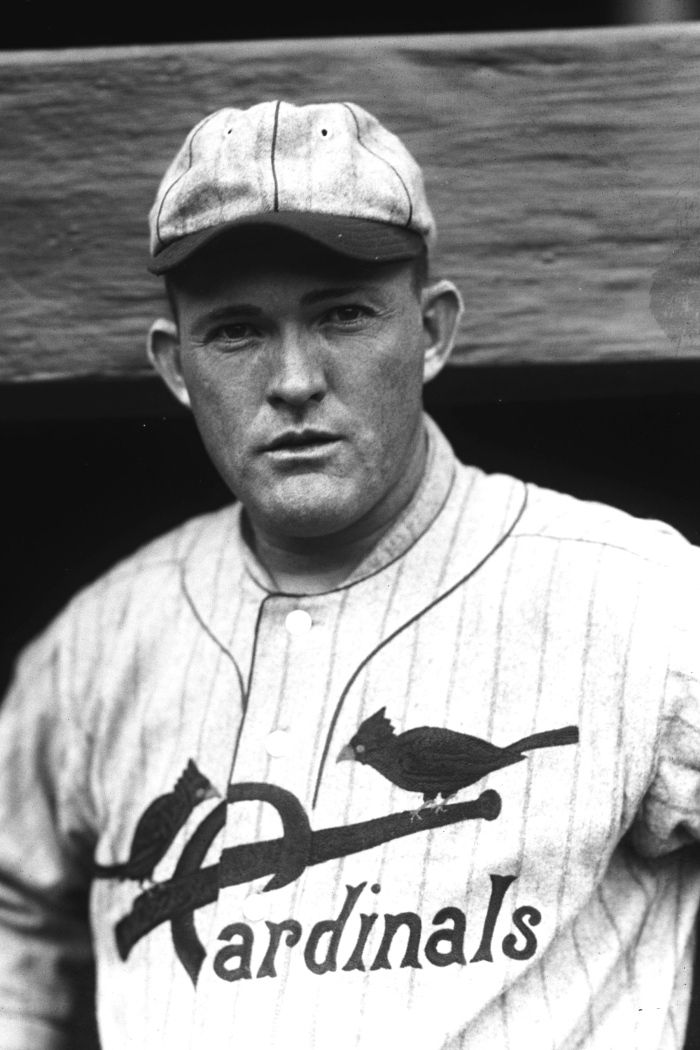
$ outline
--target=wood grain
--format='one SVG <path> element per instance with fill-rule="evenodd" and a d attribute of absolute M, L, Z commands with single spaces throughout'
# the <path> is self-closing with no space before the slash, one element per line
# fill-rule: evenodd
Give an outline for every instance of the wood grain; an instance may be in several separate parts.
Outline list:
<path fill-rule="evenodd" d="M 282 96 L 294 102 L 351 98 L 372 111 L 401 136 L 422 164 L 441 235 L 434 269 L 457 280 L 468 305 L 455 362 L 462 366 L 653 360 L 700 360 L 700 285 L 698 272 L 700 160 L 700 23 L 675 26 L 517 34 L 319 40 L 0 54 L 0 298 L 0 381 L 145 375 L 144 334 L 152 317 L 164 309 L 160 282 L 146 273 L 146 215 L 163 169 L 193 123 L 215 108 Z"/>

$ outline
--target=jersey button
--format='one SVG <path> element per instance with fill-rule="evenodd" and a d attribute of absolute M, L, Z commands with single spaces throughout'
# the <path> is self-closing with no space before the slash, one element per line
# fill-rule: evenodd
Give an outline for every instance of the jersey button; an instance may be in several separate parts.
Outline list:
<path fill-rule="evenodd" d="M 246 919 L 252 922 L 261 921 L 268 913 L 268 903 L 260 893 L 252 893 L 242 902 L 242 912 Z"/>
<path fill-rule="evenodd" d="M 290 752 L 290 741 L 289 732 L 284 729 L 276 729 L 269 733 L 265 742 L 265 749 L 271 757 L 282 757 Z"/>
<path fill-rule="evenodd" d="M 297 609 L 290 612 L 286 617 L 285 622 L 285 626 L 288 633 L 293 636 L 302 636 L 307 635 L 313 626 L 313 622 L 309 613 L 301 609 Z"/>

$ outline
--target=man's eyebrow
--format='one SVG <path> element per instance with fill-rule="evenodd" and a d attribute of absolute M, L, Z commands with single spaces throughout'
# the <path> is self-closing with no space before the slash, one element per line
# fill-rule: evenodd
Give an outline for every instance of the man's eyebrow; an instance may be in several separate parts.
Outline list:
<path fill-rule="evenodd" d="M 309 292 L 302 296 L 301 302 L 305 305 L 314 305 L 329 300 L 368 291 L 368 287 L 363 284 L 356 284 L 322 289 Z"/>
<path fill-rule="evenodd" d="M 209 324 L 229 319 L 231 316 L 238 315 L 258 316 L 262 315 L 263 311 L 260 307 L 253 304 L 245 303 L 230 303 L 224 306 L 217 307 L 205 312 L 197 318 L 197 324 Z"/>

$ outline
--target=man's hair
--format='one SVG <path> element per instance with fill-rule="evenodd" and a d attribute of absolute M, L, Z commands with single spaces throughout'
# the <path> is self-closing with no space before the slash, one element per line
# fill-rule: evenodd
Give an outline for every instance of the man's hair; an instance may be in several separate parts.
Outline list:
<path fill-rule="evenodd" d="M 414 293 L 419 297 L 422 291 L 429 282 L 430 277 L 428 251 L 425 246 L 419 255 L 407 262 L 407 266 L 410 266 L 411 274 L 411 282 Z M 178 279 L 177 270 L 164 274 L 166 293 L 174 321 L 178 323 L 177 295 Z M 380 265 L 396 265 L 389 263 L 381 263 Z"/>

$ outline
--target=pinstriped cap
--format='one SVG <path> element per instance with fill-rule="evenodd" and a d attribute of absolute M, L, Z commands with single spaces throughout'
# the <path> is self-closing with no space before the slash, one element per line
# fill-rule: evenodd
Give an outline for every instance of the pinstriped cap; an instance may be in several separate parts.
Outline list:
<path fill-rule="evenodd" d="M 435 239 L 435 223 L 426 199 L 421 169 L 399 139 L 360 106 L 345 102 L 299 106 L 271 100 L 244 110 L 226 107 L 206 117 L 192 129 L 164 176 L 150 214 L 151 272 L 161 275 L 179 265 L 205 245 L 231 228 L 255 225 L 276 226 L 295 231 L 340 254 L 365 261 L 387 261 L 413 258 Z"/>

